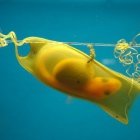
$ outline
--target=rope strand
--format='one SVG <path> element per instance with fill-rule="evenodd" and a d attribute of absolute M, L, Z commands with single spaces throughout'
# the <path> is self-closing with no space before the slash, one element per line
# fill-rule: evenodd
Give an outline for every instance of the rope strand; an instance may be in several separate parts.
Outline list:
<path fill-rule="evenodd" d="M 10 34 L 5 35 L 1 33 L 0 34 L 0 47 L 6 47 L 9 43 L 13 43 L 18 46 L 20 46 L 26 43 L 40 43 L 40 41 L 38 42 L 39 41 L 30 42 L 32 41 L 28 42 L 29 41 L 25 39 L 21 40 L 17 40 L 16 35 L 13 31 L 9 33 Z M 84 46 L 86 46 L 90 44 L 94 46 L 103 47 L 115 47 L 116 45 L 116 43 L 101 43 L 87 42 L 60 42 L 58 43 L 63 43 L 71 45 Z M 140 47 L 140 44 L 136 44 L 132 47 Z"/>

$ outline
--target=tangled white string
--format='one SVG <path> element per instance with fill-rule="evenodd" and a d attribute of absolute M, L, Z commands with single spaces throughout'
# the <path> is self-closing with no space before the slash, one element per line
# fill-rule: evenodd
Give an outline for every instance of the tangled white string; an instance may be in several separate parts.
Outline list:
<path fill-rule="evenodd" d="M 138 52 L 138 48 L 136 48 L 137 42 L 136 43 L 136 38 L 140 36 L 140 34 L 139 34 L 137 35 L 136 35 L 130 43 L 126 42 L 126 40 L 122 39 L 118 41 L 116 45 L 114 50 L 114 54 L 115 58 L 118 58 L 121 64 L 122 63 L 126 68 L 126 72 L 129 76 L 133 78 L 138 82 L 140 82 L 140 53 Z"/>

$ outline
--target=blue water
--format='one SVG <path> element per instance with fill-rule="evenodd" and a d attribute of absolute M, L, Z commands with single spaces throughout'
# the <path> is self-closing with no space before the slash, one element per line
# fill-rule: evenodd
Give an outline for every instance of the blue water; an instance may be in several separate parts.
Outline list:
<path fill-rule="evenodd" d="M 19 65 L 16 59 L 13 45 L 11 43 L 8 47 L 0 49 L 0 140 L 97 140 L 125 140 L 123 139 L 132 140 L 140 140 L 140 97 L 136 100 L 130 112 L 130 120 L 127 126 L 120 123 L 112 118 L 98 107 L 88 102 L 74 98 L 69 102 L 66 95 L 43 84 L 28 73 Z M 60 41 L 98 42 L 103 43 L 116 43 L 119 39 L 124 38 L 130 41 L 134 35 L 140 32 L 140 20 L 139 16 L 140 12 L 140 2 L 135 0 L 123 0 L 125 1 L 117 0 L 66 0 L 38 0 L 34 1 L 22 0 L 19 1 L 15 0 L 0 0 L 0 31 L 5 34 L 11 31 L 15 31 L 19 39 L 22 39 L 29 36 L 37 36 Z M 105 64 L 117 71 L 125 73 L 124 67 L 119 64 L 114 58 L 113 53 L 113 48 L 105 47 L 96 47 L 96 57 L 101 63 L 105 59 L 113 59 L 113 63 Z M 79 49 L 80 49 L 87 53 L 88 53 L 88 48 L 80 46 Z"/>

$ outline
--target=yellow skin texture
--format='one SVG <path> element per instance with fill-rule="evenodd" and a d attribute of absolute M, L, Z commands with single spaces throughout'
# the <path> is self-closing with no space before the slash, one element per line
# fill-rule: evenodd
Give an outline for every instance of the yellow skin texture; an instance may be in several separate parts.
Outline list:
<path fill-rule="evenodd" d="M 31 48 L 30 52 L 27 56 L 23 57 L 19 56 L 18 51 L 18 46 L 15 47 L 16 51 L 16 55 L 18 60 L 22 67 L 23 67 L 29 72 L 39 79 L 44 83 L 65 93 L 71 96 L 77 97 L 83 99 L 93 102 L 99 106 L 105 111 L 113 117 L 126 125 L 128 122 L 128 111 L 134 100 L 140 87 L 136 82 L 131 79 L 106 67 L 97 61 L 95 60 L 89 62 L 90 57 L 84 53 L 66 44 L 40 38 L 35 37 L 27 38 L 28 42 L 33 42 L 30 44 Z M 32 43 L 36 41 L 41 43 Z"/>

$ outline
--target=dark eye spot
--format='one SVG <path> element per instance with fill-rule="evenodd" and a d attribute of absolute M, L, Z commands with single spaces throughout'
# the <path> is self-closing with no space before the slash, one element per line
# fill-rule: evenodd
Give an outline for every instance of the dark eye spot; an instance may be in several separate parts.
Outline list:
<path fill-rule="evenodd" d="M 78 84 L 81 82 L 78 80 L 75 82 Z"/>
<path fill-rule="evenodd" d="M 119 116 L 117 115 L 114 117 L 119 118 Z"/>
<path fill-rule="evenodd" d="M 106 95 L 110 95 L 110 92 L 109 91 L 105 91 L 104 94 Z"/>

